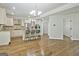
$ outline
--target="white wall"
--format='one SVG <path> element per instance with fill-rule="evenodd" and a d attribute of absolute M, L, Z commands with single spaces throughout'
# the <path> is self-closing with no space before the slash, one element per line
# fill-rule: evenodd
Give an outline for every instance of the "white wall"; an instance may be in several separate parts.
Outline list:
<path fill-rule="evenodd" d="M 48 26 L 49 18 L 47 17 L 45 17 L 43 21 L 43 34 L 48 34 Z"/>
<path fill-rule="evenodd" d="M 53 15 L 49 17 L 48 31 L 49 38 L 52 39 L 57 39 L 55 38 L 60 39 L 58 38 L 62 39 L 63 37 L 63 35 L 65 35 L 69 37 L 71 37 L 72 40 L 79 40 L 79 13 L 77 12 L 78 13 L 74 13 L 63 15 Z M 58 26 L 53 26 L 53 24 L 56 24 Z"/>
<path fill-rule="evenodd" d="M 49 39 L 63 39 L 63 17 L 60 15 L 51 15 L 53 16 L 49 16 L 49 18 L 48 31 Z M 55 27 L 54 25 L 55 23 Z"/>

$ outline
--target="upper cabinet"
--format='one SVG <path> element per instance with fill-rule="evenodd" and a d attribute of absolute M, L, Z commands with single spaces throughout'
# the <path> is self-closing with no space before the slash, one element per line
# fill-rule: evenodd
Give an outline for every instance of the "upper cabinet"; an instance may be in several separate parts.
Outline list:
<path fill-rule="evenodd" d="M 23 18 L 21 21 L 21 26 L 25 26 L 24 25 L 25 20 Z"/>
<path fill-rule="evenodd" d="M 21 25 L 21 20 L 19 19 L 14 19 L 13 23 L 15 24 L 13 25 Z"/>
<path fill-rule="evenodd" d="M 4 8 L 0 8 L 0 24 L 4 24 L 6 19 L 6 12 Z"/>
<path fill-rule="evenodd" d="M 5 25 L 8 26 L 13 26 L 13 18 L 10 18 L 6 17 Z"/>
<path fill-rule="evenodd" d="M 13 21 L 14 25 L 17 25 L 24 26 L 24 19 L 14 19 Z"/>

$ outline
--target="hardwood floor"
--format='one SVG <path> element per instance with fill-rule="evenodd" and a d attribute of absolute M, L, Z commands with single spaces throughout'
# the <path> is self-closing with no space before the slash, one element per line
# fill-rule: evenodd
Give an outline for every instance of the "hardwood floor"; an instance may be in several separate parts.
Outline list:
<path fill-rule="evenodd" d="M 0 46 L 0 53 L 6 53 L 10 56 L 30 56 L 28 55 L 33 56 L 75 56 L 79 55 L 79 41 L 78 40 L 74 41 L 76 40 L 73 41 L 69 39 L 71 38 L 66 37 L 65 36 L 63 40 L 57 40 L 59 39 L 53 40 L 55 39 L 50 40 L 52 39 L 49 40 L 47 35 L 45 35 L 41 37 L 41 39 L 34 40 L 28 41 L 23 41 L 22 38 L 12 38 L 11 40 L 11 44 L 9 45 L 4 46 Z"/>

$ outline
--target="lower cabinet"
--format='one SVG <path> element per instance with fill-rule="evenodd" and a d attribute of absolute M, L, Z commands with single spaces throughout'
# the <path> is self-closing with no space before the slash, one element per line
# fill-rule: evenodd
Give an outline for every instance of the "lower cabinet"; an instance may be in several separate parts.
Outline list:
<path fill-rule="evenodd" d="M 22 37 L 23 35 L 23 30 L 12 30 L 11 33 L 11 37 Z"/>
<path fill-rule="evenodd" d="M 8 45 L 10 42 L 10 31 L 1 31 L 0 34 L 0 45 Z"/>

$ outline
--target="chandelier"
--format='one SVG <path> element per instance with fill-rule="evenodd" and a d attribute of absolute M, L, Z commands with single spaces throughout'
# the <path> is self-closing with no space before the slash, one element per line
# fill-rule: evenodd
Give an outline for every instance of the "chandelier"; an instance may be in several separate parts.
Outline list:
<path fill-rule="evenodd" d="M 42 12 L 38 10 L 39 11 L 35 10 L 33 10 L 29 13 L 34 16 L 40 16 L 38 15 L 42 14 Z"/>
<path fill-rule="evenodd" d="M 42 11 L 38 10 L 37 5 L 35 5 L 35 9 L 30 12 L 30 15 L 34 16 L 38 16 L 42 14 Z"/>

